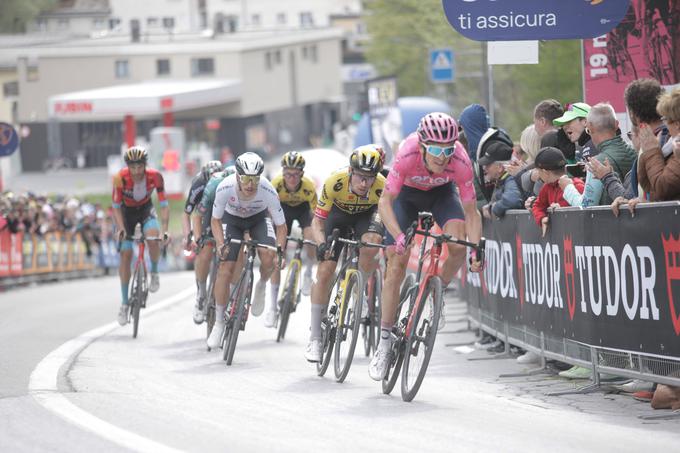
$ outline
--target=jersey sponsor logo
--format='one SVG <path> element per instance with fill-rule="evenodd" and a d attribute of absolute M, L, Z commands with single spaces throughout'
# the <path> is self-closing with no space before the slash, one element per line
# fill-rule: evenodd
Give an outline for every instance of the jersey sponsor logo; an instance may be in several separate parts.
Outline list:
<path fill-rule="evenodd" d="M 448 177 L 435 177 L 429 176 L 415 175 L 410 177 L 410 180 L 415 183 L 427 186 L 438 186 L 443 185 L 451 181 Z"/>
<path fill-rule="evenodd" d="M 376 196 L 380 197 L 382 195 L 383 191 L 382 189 L 378 189 L 376 191 L 375 190 Z"/>
<path fill-rule="evenodd" d="M 342 190 L 343 186 L 343 184 L 341 180 L 339 180 L 334 184 L 333 189 L 335 192 L 339 192 Z"/>

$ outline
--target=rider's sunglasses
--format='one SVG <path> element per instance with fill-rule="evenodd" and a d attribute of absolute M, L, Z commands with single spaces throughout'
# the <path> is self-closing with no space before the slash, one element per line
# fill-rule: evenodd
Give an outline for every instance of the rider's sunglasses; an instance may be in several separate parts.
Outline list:
<path fill-rule="evenodd" d="M 258 184 L 260 180 L 260 176 L 254 175 L 239 175 L 240 182 L 243 184 L 250 184 L 250 183 L 254 184 Z"/>
<path fill-rule="evenodd" d="M 289 179 L 298 178 L 302 176 L 302 172 L 285 172 L 285 170 L 283 173 L 283 177 L 287 179 Z"/>
<path fill-rule="evenodd" d="M 352 176 L 359 180 L 362 183 L 371 183 L 376 179 L 377 175 L 366 175 L 354 172 L 352 172 Z"/>
<path fill-rule="evenodd" d="M 440 146 L 436 145 L 425 145 L 426 152 L 431 155 L 435 157 L 439 157 L 443 154 L 447 158 L 453 155 L 455 151 L 455 146 L 445 147 Z"/>

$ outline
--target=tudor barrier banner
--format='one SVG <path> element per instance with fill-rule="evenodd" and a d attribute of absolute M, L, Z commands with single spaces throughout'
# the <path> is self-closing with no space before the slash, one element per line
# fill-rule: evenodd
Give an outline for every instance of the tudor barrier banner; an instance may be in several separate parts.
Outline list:
<path fill-rule="evenodd" d="M 503 220 L 485 221 L 484 234 L 486 238 L 486 266 L 483 274 L 462 273 L 462 294 L 468 302 L 515 326 L 526 326 L 556 337 L 562 337 L 592 345 L 644 353 L 680 357 L 680 207 L 676 204 L 657 203 L 639 207 L 634 218 L 625 210 L 617 219 L 608 207 L 581 210 L 563 209 L 551 214 L 549 231 L 544 238 L 530 213 L 526 211 L 508 214 Z"/>

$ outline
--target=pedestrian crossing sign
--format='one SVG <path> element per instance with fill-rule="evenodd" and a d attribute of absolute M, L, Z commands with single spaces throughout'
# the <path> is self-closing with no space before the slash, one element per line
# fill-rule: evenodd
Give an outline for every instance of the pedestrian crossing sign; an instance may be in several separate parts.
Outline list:
<path fill-rule="evenodd" d="M 454 81 L 454 57 L 453 50 L 448 48 L 444 48 L 442 49 L 435 49 L 430 51 L 430 74 L 432 82 L 437 83 L 449 83 Z"/>

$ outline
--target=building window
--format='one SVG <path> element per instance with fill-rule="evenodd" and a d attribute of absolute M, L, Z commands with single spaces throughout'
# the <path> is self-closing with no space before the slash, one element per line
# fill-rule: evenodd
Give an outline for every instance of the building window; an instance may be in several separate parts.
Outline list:
<path fill-rule="evenodd" d="M 281 64 L 282 57 L 281 52 L 280 50 L 276 50 L 274 53 L 274 64 Z"/>
<path fill-rule="evenodd" d="M 193 77 L 197 76 L 214 75 L 214 58 L 195 58 L 191 60 L 191 73 Z"/>
<path fill-rule="evenodd" d="M 129 65 L 128 60 L 116 60 L 115 63 L 115 77 L 118 79 L 128 78 L 130 74 L 129 73 Z"/>
<path fill-rule="evenodd" d="M 60 30 L 65 30 L 69 28 L 69 19 L 65 18 L 59 18 L 57 22 L 57 29 Z"/>
<path fill-rule="evenodd" d="M 110 18 L 108 22 L 110 31 L 111 30 L 115 30 L 120 29 L 121 25 L 121 19 L 119 18 Z"/>
<path fill-rule="evenodd" d="M 147 17 L 147 26 L 150 27 L 157 27 L 159 22 L 158 18 L 156 17 Z"/>
<path fill-rule="evenodd" d="M 105 23 L 104 19 L 93 19 L 93 28 L 96 30 L 100 30 L 104 29 L 105 25 Z"/>
<path fill-rule="evenodd" d="M 164 17 L 162 20 L 163 26 L 164 28 L 169 29 L 173 29 L 175 26 L 175 21 L 174 17 Z"/>
<path fill-rule="evenodd" d="M 277 16 L 276 20 L 278 25 L 286 25 L 287 21 L 287 18 L 286 13 L 278 13 Z"/>
<path fill-rule="evenodd" d="M 266 52 L 265 55 L 265 69 L 270 70 L 271 70 L 273 66 L 273 63 L 272 52 Z"/>
<path fill-rule="evenodd" d="M 256 26 L 260 26 L 261 24 L 261 15 L 259 14 L 255 14 L 251 15 L 251 25 Z"/>
<path fill-rule="evenodd" d="M 5 98 L 18 96 L 19 92 L 18 85 L 18 81 L 10 81 L 12 82 L 7 82 L 3 84 L 3 94 Z"/>
<path fill-rule="evenodd" d="M 316 63 L 317 63 L 318 59 L 317 54 L 317 47 L 316 45 L 313 45 L 309 46 L 309 58 L 311 62 Z"/>
<path fill-rule="evenodd" d="M 36 19 L 36 25 L 38 30 L 41 31 L 47 31 L 48 27 L 48 23 L 47 19 L 43 18 L 40 18 Z"/>
<path fill-rule="evenodd" d="M 300 25 L 303 27 L 312 27 L 314 24 L 313 16 L 311 12 L 301 12 L 300 15 Z"/>
<path fill-rule="evenodd" d="M 169 75 L 170 73 L 170 63 L 169 59 L 159 59 L 157 60 L 156 61 L 157 71 L 157 75 L 160 76 Z"/>

